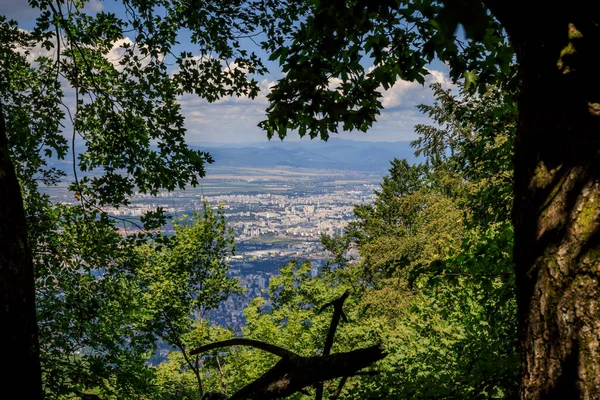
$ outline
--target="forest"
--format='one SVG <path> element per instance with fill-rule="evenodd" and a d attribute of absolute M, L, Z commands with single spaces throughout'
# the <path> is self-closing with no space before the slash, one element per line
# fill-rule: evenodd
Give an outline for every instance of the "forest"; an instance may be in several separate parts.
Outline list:
<path fill-rule="evenodd" d="M 576 0 L 559 6 L 538 2 L 526 6 L 514 0 L 206 0 L 28 0 L 27 10 L 33 21 L 25 25 L 0 11 L 0 290 L 1 397 L 11 399 L 441 399 L 600 399 L 600 140 L 600 80 L 595 53 L 600 36 L 600 5 Z M 205 203 L 199 212 L 170 221 L 176 233 L 167 236 L 160 229 L 172 218 L 160 207 L 135 221 L 111 215 L 105 210 L 128 207 L 135 192 L 154 196 L 199 185 L 213 159 L 210 153 L 188 147 L 180 97 L 193 96 L 210 103 L 227 98 L 257 98 L 261 93 L 260 78 L 277 69 L 281 75 L 265 96 L 268 104 L 260 127 L 269 141 L 297 136 L 326 141 L 340 131 L 370 132 L 383 110 L 382 93 L 400 82 L 424 83 L 433 62 L 445 64 L 453 87 L 433 83 L 434 102 L 415 106 L 432 123 L 415 125 L 413 147 L 420 163 L 393 158 L 372 203 L 357 205 L 344 234 L 320 239 L 331 256 L 315 277 L 308 262 L 291 261 L 269 283 L 267 298 L 258 297 L 244 310 L 246 323 L 240 335 L 201 317 L 244 289 L 228 273 L 228 261 L 235 252 L 235 238 L 222 209 Z M 70 162 L 69 185 L 74 204 L 54 203 L 42 189 L 65 181 L 68 175 L 50 160 Z M 158 366 L 150 362 L 160 342 L 173 350 Z M 123 235 L 122 227 L 129 224 L 137 229 Z"/>

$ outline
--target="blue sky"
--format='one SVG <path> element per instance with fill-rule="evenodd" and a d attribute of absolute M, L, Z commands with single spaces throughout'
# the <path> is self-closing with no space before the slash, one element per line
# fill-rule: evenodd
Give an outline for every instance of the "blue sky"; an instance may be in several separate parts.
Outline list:
<path fill-rule="evenodd" d="M 181 96 L 180 101 L 188 130 L 187 141 L 195 143 L 222 143 L 266 141 L 266 134 L 257 127 L 258 122 L 264 119 L 265 111 L 267 106 L 266 95 L 270 86 L 282 75 L 273 63 L 269 64 L 270 74 L 260 78 L 261 94 L 254 100 L 246 98 L 225 98 L 211 104 L 193 95 Z M 355 140 L 376 141 L 402 141 L 415 139 L 414 124 L 429 124 L 429 119 L 421 114 L 415 107 L 420 103 L 430 104 L 433 100 L 432 92 L 428 85 L 434 82 L 439 82 L 446 86 L 450 85 L 446 66 L 438 62 L 429 67 L 432 74 L 427 77 L 425 85 L 412 82 L 399 81 L 389 90 L 383 93 L 383 104 L 385 108 L 369 133 L 353 132 L 341 132 L 339 137 Z M 0 13 L 19 21 L 21 28 L 31 29 L 37 13 L 29 7 L 27 0 L 0 0 Z M 116 1 L 101 2 L 97 0 L 92 0 L 85 7 L 92 12 L 104 10 L 121 14 L 120 2 Z M 193 51 L 193 48 L 182 42 L 180 49 Z M 297 136 L 290 134 L 286 140 L 297 140 Z"/>

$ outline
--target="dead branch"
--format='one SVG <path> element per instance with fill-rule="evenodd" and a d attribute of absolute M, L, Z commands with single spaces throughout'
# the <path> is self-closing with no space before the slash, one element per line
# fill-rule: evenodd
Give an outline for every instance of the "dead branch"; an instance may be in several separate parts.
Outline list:
<path fill-rule="evenodd" d="M 291 358 L 298 357 L 298 355 L 284 348 L 253 339 L 238 338 L 222 341 L 208 344 L 189 352 L 190 355 L 194 355 L 206 352 L 214 349 L 232 346 L 240 345 L 254 347 L 259 349 L 276 355 L 283 358 Z"/>
<path fill-rule="evenodd" d="M 359 349 L 348 352 L 320 356 L 306 357 L 298 356 L 293 359 L 283 358 L 273 367 L 260 377 L 235 393 L 229 400 L 241 400 L 246 399 L 261 400 L 282 398 L 289 396 L 307 386 L 314 386 L 319 382 L 356 375 L 361 369 L 365 368 L 382 359 L 387 355 L 378 344 L 367 348 Z"/>
<path fill-rule="evenodd" d="M 369 373 L 360 371 L 387 356 L 386 352 L 378 345 L 341 353 L 329 354 L 340 318 L 348 321 L 342 309 L 344 301 L 349 297 L 349 292 L 345 292 L 341 297 L 323 306 L 319 312 L 330 306 L 334 308 L 332 319 L 324 347 L 324 354 L 319 356 L 305 357 L 278 346 L 251 339 L 238 338 L 209 344 L 193 350 L 189 354 L 194 355 L 220 348 L 239 345 L 250 346 L 282 357 L 275 365 L 261 376 L 232 395 L 228 400 L 264 400 L 282 398 L 304 390 L 305 387 L 312 386 L 317 387 L 317 396 L 322 396 L 322 382 L 338 378 L 342 378 L 334 395 L 334 399 L 339 395 L 348 377 Z"/>

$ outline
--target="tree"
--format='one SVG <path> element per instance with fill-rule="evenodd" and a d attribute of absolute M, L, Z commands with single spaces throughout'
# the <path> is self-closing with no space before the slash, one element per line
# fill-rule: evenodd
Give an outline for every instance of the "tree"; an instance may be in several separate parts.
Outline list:
<path fill-rule="evenodd" d="M 158 238 L 153 231 L 166 221 L 165 212 L 159 209 L 144 215 L 138 223 L 143 229 L 142 234 L 123 240 L 116 235 L 117 221 L 108 215 L 107 208 L 128 206 L 131 195 L 137 192 L 155 195 L 161 190 L 170 190 L 196 184 L 204 174 L 204 165 L 212 161 L 209 154 L 188 148 L 184 140 L 186 130 L 176 97 L 190 92 L 211 101 L 230 95 L 257 96 L 258 84 L 248 75 L 265 72 L 257 56 L 241 48 L 240 38 L 254 30 L 261 7 L 246 7 L 240 2 L 123 1 L 125 20 L 109 12 L 88 13 L 83 2 L 55 2 L 43 0 L 29 3 L 40 12 L 34 31 L 24 31 L 0 15 L 0 174 L 3 184 L 0 208 L 1 240 L 0 269 L 2 342 L 5 347 L 4 391 L 26 398 L 37 399 L 42 397 L 38 343 L 34 302 L 34 276 L 37 282 L 41 332 L 50 334 L 41 345 L 54 351 L 68 350 L 62 361 L 70 361 L 73 347 L 81 344 L 68 334 L 75 329 L 83 330 L 86 345 L 103 346 L 122 321 L 110 320 L 115 324 L 97 327 L 100 331 L 88 332 L 99 312 L 109 310 L 94 303 L 130 283 L 127 269 L 137 261 L 124 256 L 132 242 L 142 242 Z M 73 207 L 52 204 L 38 189 L 38 184 L 52 185 L 65 176 L 69 172 L 70 190 L 79 203 Z M 197 48 L 197 54 L 176 51 L 174 47 L 182 30 L 192 30 L 191 41 Z M 119 340 L 111 344 L 114 365 L 121 365 L 124 345 Z M 72 162 L 71 171 L 62 171 L 47 164 L 51 157 Z M 91 363 L 82 378 L 92 377 L 100 365 Z M 121 55 L 116 61 L 108 56 L 112 49 Z M 109 274 L 102 282 L 96 279 L 99 272 Z M 66 300 L 68 308 L 52 308 Z M 31 384 L 20 386 L 23 375 Z M 103 290 L 97 298 L 92 288 Z M 177 66 L 177 70 L 169 70 L 170 62 Z M 131 221 L 118 220 L 128 226 Z M 48 354 L 53 361 L 61 359 Z M 58 348 L 44 345 L 60 344 Z"/>
<path fill-rule="evenodd" d="M 405 160 L 394 160 L 372 204 L 356 206 L 355 212 L 357 219 L 349 225 L 346 235 L 323 240 L 336 255 L 332 265 L 320 277 L 312 278 L 309 264 L 291 263 L 280 270 L 281 275 L 270 280 L 269 304 L 258 298 L 246 309 L 247 323 L 243 335 L 279 345 L 306 355 L 319 354 L 326 324 L 318 310 L 333 294 L 352 288 L 347 304 L 348 323 L 340 324 L 335 351 L 347 351 L 372 341 L 381 342 L 389 355 L 377 364 L 375 376 L 352 377 L 342 386 L 327 384 L 324 391 L 342 398 L 434 398 L 445 397 L 514 398 L 518 390 L 519 356 L 516 345 L 516 314 L 513 266 L 511 258 L 513 235 L 508 221 L 512 196 L 509 190 L 512 173 L 511 145 L 515 128 L 512 102 L 493 87 L 483 96 L 464 93 L 459 97 L 437 87 L 435 105 L 422 107 L 437 123 L 432 126 L 419 126 L 419 138 L 414 144 L 425 157 L 425 165 L 410 166 Z M 204 363 L 203 372 L 214 388 L 234 389 L 244 387 L 269 367 L 263 355 L 241 350 L 230 350 L 225 358 L 215 355 Z M 173 353 L 170 363 L 164 366 L 172 381 L 185 386 L 186 373 L 173 373 L 175 365 L 182 362 L 182 356 Z M 359 260 L 346 260 L 341 253 L 354 243 L 359 251 Z M 303 398 L 299 392 L 293 398 Z"/>
<path fill-rule="evenodd" d="M 430 2 L 380 1 L 309 2 L 299 12 L 302 22 L 278 33 L 287 40 L 285 45 L 273 39 L 268 46 L 286 73 L 271 93 L 267 120 L 262 123 L 269 135 L 285 136 L 288 130 L 297 129 L 299 133 L 325 139 L 339 128 L 365 130 L 371 126 L 381 107 L 379 87 L 387 88 L 399 79 L 423 81 L 426 63 L 436 57 L 448 63 L 453 79 L 463 78 L 468 89 L 475 90 L 495 81 L 504 89 L 518 91 L 518 127 L 515 145 L 515 173 L 513 219 L 515 226 L 515 256 L 520 331 L 519 335 L 523 361 L 521 397 L 527 399 L 552 397 L 593 398 L 600 396 L 600 354 L 595 348 L 600 336 L 597 275 L 598 253 L 597 237 L 599 225 L 597 152 L 598 142 L 595 137 L 599 123 L 598 79 L 595 73 L 594 49 L 600 35 L 598 5 L 586 2 L 577 2 L 558 7 L 538 3 L 525 10 L 513 1 L 477 0 Z M 373 69 L 366 70 L 362 64 L 372 61 Z"/>
<path fill-rule="evenodd" d="M 84 220 L 78 211 L 67 207 L 61 208 L 62 222 L 58 231 L 43 236 L 60 253 L 55 256 L 46 255 L 45 260 L 36 260 L 38 269 L 37 292 L 44 393 L 47 398 L 70 395 L 95 394 L 104 397 L 129 398 L 139 396 L 155 397 L 167 389 L 157 386 L 157 371 L 147 363 L 161 356 L 152 357 L 160 340 L 160 348 L 178 348 L 185 357 L 186 368 L 197 371 L 199 359 L 188 357 L 186 348 L 195 326 L 195 316 L 202 310 L 214 308 L 222 299 L 240 291 L 236 280 L 227 277 L 228 265 L 227 259 L 233 252 L 231 231 L 226 226 L 221 209 L 214 210 L 207 204 L 203 211 L 187 218 L 175 221 L 175 235 L 168 237 L 157 235 L 151 240 L 141 240 L 123 235 L 101 217 Z M 194 373 L 196 393 L 202 393 L 203 383 Z"/>
<path fill-rule="evenodd" d="M 362 305 L 373 319 L 380 316 L 387 328 L 386 348 L 391 354 L 389 361 L 394 367 L 386 371 L 390 378 L 379 387 L 374 384 L 366 394 L 383 396 L 391 390 L 398 398 L 431 397 L 471 397 L 514 398 L 518 387 L 518 352 L 516 346 L 516 312 L 511 256 L 513 234 L 508 222 L 512 196 L 509 190 L 512 172 L 511 144 L 515 127 L 511 100 L 493 87 L 483 95 L 470 95 L 464 92 L 458 97 L 435 86 L 436 99 L 432 106 L 419 106 L 432 117 L 436 125 L 416 127 L 419 137 L 413 144 L 425 158 L 425 164 L 413 166 L 395 159 L 372 204 L 356 206 L 356 220 L 349 224 L 345 237 L 325 240 L 326 245 L 339 253 L 339 243 L 355 243 L 360 256 L 355 262 L 336 259 L 334 272 L 344 278 L 346 283 L 367 280 Z"/>
<path fill-rule="evenodd" d="M 494 81 L 504 89 L 519 91 L 519 119 L 515 150 L 515 255 L 523 370 L 522 398 L 548 397 L 560 391 L 571 397 L 591 398 L 600 396 L 600 354 L 594 349 L 598 340 L 597 273 L 598 195 L 597 180 L 598 80 L 595 73 L 594 48 L 600 35 L 598 6 L 587 2 L 574 2 L 559 8 L 543 5 L 522 9 L 515 1 L 475 0 L 431 2 L 375 1 L 268 1 L 260 2 L 124 2 L 129 22 L 105 12 L 92 17 L 76 7 L 63 8 L 48 1 L 32 1 L 41 10 L 37 28 L 31 37 L 2 20 L 2 51 L 0 87 L 8 147 L 4 149 L 3 178 L 14 176 L 6 154 L 12 154 L 14 166 L 26 161 L 14 152 L 36 142 L 65 156 L 64 143 L 45 140 L 61 129 L 60 103 L 51 99 L 63 99 L 61 78 L 75 91 L 76 114 L 72 122 L 74 137 L 81 133 L 88 149 L 79 159 L 81 170 L 103 169 L 103 175 L 76 179 L 72 189 L 86 209 L 108 205 L 123 205 L 134 187 L 149 193 L 195 183 L 208 156 L 187 150 L 182 139 L 184 130 L 175 100 L 177 93 L 194 92 L 210 100 L 232 93 L 256 94 L 256 84 L 246 79 L 245 71 L 262 72 L 259 60 L 238 47 L 240 37 L 260 25 L 266 34 L 263 46 L 282 66 L 285 74 L 271 93 L 267 120 L 262 125 L 270 135 L 285 136 L 289 130 L 325 139 L 340 127 L 367 131 L 381 108 L 379 87 L 387 88 L 399 79 L 423 81 L 427 63 L 436 57 L 448 63 L 453 79 L 463 78 L 470 91 Z M 37 382 L 32 284 L 21 223 L 18 235 L 8 234 L 0 279 L 8 289 L 5 304 L 19 304 L 1 316 L 10 322 L 15 314 L 27 315 L 26 332 L 14 331 L 16 324 L 6 323 L 8 344 L 24 333 L 30 342 L 10 345 L 11 366 L 25 361 L 23 372 Z M 188 28 L 204 55 L 212 50 L 216 56 L 197 60 L 188 54 L 171 54 L 179 28 Z M 58 58 L 40 58 L 33 68 L 15 48 L 27 40 L 60 50 Z M 120 61 L 127 69 L 116 68 L 103 57 L 130 27 L 135 33 L 135 45 L 124 44 L 125 55 Z M 22 220 L 17 189 L 2 197 L 2 225 L 10 226 L 12 216 Z M 181 71 L 170 78 L 162 54 L 173 55 Z M 39 107 L 14 107 L 20 94 Z M 221 69 L 221 59 L 235 59 L 237 68 Z M 50 122 L 51 129 L 34 129 L 40 121 Z M 6 376 L 9 382 L 18 382 L 13 367 Z M 152 139 L 162 143 L 157 152 L 148 147 Z M 365 58 L 375 66 L 365 70 Z M 115 144 L 129 151 L 113 151 Z M 460 24 L 465 35 L 455 35 Z"/>
<path fill-rule="evenodd" d="M 233 332 L 224 333 L 222 328 L 210 327 L 203 321 L 189 337 L 198 348 L 189 354 L 203 354 L 202 377 L 208 381 L 214 391 L 221 392 L 229 398 L 303 398 L 311 386 L 316 386 L 319 382 L 343 377 L 342 381 L 327 382 L 328 389 L 338 387 L 340 393 L 346 381 L 354 382 L 366 375 L 373 374 L 360 370 L 385 357 L 380 344 L 374 341 L 375 332 L 369 332 L 371 326 L 355 329 L 360 326 L 354 321 L 348 322 L 341 307 L 349 295 L 348 290 L 331 302 L 332 295 L 339 293 L 342 287 L 333 287 L 325 280 L 310 277 L 311 266 L 308 262 L 300 263 L 294 261 L 281 268 L 281 276 L 273 277 L 269 286 L 269 305 L 263 297 L 255 298 L 245 311 L 247 322 L 243 329 L 243 338 L 234 338 Z M 169 358 L 169 362 L 159 366 L 161 381 L 175 383 L 183 392 L 192 393 L 194 389 L 180 352 L 172 352 Z M 341 319 L 354 328 L 352 340 L 339 343 L 336 337 Z"/>
<path fill-rule="evenodd" d="M 462 206 L 468 210 L 467 225 L 473 227 L 508 222 L 511 214 L 513 198 L 513 152 L 517 118 L 516 102 L 512 93 L 491 86 L 484 94 L 473 96 L 461 86 L 457 96 L 449 89 L 444 90 L 439 84 L 432 84 L 435 95 L 434 105 L 418 105 L 419 109 L 426 114 L 434 121 L 435 125 L 418 125 L 414 128 L 419 136 L 412 144 L 417 150 L 415 154 L 425 156 L 425 163 L 438 172 L 448 173 L 467 183 L 462 189 L 466 197 Z"/>
<path fill-rule="evenodd" d="M 23 57 L 14 51 L 16 47 L 26 45 L 28 37 L 17 30 L 15 24 L 8 23 L 1 17 L 0 22 L 0 40 L 6 44 L 0 51 L 0 64 L 2 73 L 0 79 L 0 141 L 2 192 L 0 199 L 0 218 L 2 247 L 0 251 L 0 285 L 2 293 L 0 319 L 2 326 L 0 337 L 5 348 L 6 357 L 11 360 L 2 371 L 2 375 L 6 382 L 15 382 L 23 372 L 30 378 L 31 384 L 13 392 L 25 397 L 38 398 L 42 397 L 41 376 L 37 338 L 37 325 L 35 315 L 35 304 L 33 263 L 28 243 L 26 220 L 20 183 L 15 170 L 15 163 L 12 158 L 13 147 L 17 148 L 16 154 L 25 146 L 11 146 L 15 141 L 11 135 L 12 121 L 5 116 L 11 107 L 13 99 L 8 96 L 9 84 L 20 89 L 21 82 L 11 82 L 14 75 L 26 81 L 32 77 Z M 38 129 L 40 122 L 52 122 L 47 119 L 40 120 L 24 111 L 26 124 Z M 15 100 L 25 100 L 25 107 L 35 104 L 36 98 L 30 94 L 21 96 Z M 35 137 L 30 141 L 35 143 Z"/>
<path fill-rule="evenodd" d="M 141 303 L 146 305 L 143 318 L 146 330 L 158 336 L 167 344 L 178 349 L 186 361 L 187 367 L 195 374 L 197 391 L 201 396 L 205 391 L 200 373 L 200 359 L 189 354 L 186 344 L 190 336 L 194 337 L 194 322 L 189 316 L 196 314 L 196 324 L 201 324 L 201 316 L 204 311 L 216 308 L 222 300 L 227 299 L 230 294 L 241 293 L 238 280 L 227 276 L 228 270 L 227 258 L 233 254 L 233 231 L 227 228 L 222 209 L 215 213 L 208 204 L 204 204 L 204 212 L 195 216 L 191 221 L 184 219 L 175 222 L 175 234 L 165 246 L 161 241 L 138 249 L 144 259 L 144 265 L 138 273 L 143 286 Z"/>
<path fill-rule="evenodd" d="M 0 239 L 2 243 L 0 261 L 3 271 L 3 275 L 0 279 L 0 289 L 2 293 L 2 311 L 0 311 L 0 322 L 3 327 L 0 340 L 7 345 L 6 352 L 7 357 L 13 361 L 8 369 L 26 371 L 32 380 L 31 390 L 25 390 L 21 393 L 28 397 L 41 398 L 41 378 L 39 360 L 39 351 L 37 345 L 37 327 L 35 313 L 34 289 L 32 284 L 33 278 L 33 269 L 31 257 L 27 243 L 27 234 L 22 199 L 19 186 L 9 154 L 4 118 L 0 115 L 0 139 L 1 167 L 4 172 L 1 179 L 2 191 L 1 207 L 2 228 Z"/>
<path fill-rule="evenodd" d="M 565 10 L 545 9 L 541 17 L 528 14 L 514 16 L 505 5 L 496 12 L 510 36 L 517 54 L 521 84 L 519 104 L 519 125 L 515 155 L 515 201 L 514 205 L 515 247 L 520 328 L 520 340 L 523 357 L 523 377 L 522 398 L 565 396 L 575 398 L 592 398 L 600 396 L 600 356 L 594 346 L 600 336 L 597 322 L 599 318 L 597 281 L 599 210 L 596 199 L 599 194 L 597 160 L 598 142 L 593 138 L 600 125 L 598 114 L 598 79 L 593 73 L 595 61 L 592 50 L 600 35 L 597 22 L 600 16 L 597 7 L 578 2 Z"/>

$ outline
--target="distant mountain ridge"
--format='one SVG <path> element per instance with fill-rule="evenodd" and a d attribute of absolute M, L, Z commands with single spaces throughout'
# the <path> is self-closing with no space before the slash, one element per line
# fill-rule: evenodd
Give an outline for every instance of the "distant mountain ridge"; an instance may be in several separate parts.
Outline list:
<path fill-rule="evenodd" d="M 316 141 L 277 141 L 254 143 L 224 144 L 210 144 L 190 143 L 191 148 L 209 152 L 215 160 L 214 167 L 286 167 L 349 170 L 379 173 L 384 173 L 390 168 L 390 161 L 396 158 L 406 158 L 410 164 L 418 161 L 414 154 L 414 150 L 408 141 L 396 142 L 365 142 L 340 139 L 332 139 L 328 142 Z"/>
<path fill-rule="evenodd" d="M 311 168 L 329 170 L 340 170 L 369 172 L 383 174 L 388 171 L 391 161 L 395 158 L 406 158 L 410 164 L 419 160 L 414 154 L 409 141 L 389 142 L 375 142 L 357 141 L 335 138 L 325 142 L 319 140 L 273 141 L 237 143 L 189 143 L 190 147 L 194 149 L 209 152 L 216 162 L 207 168 L 216 167 L 260 167 L 265 168 L 272 167 Z M 64 160 L 58 160 L 54 154 L 48 161 L 49 166 L 56 167 L 70 174 L 72 173 L 72 160 L 70 152 Z M 77 155 L 85 150 L 85 146 L 79 142 L 76 148 Z"/>

